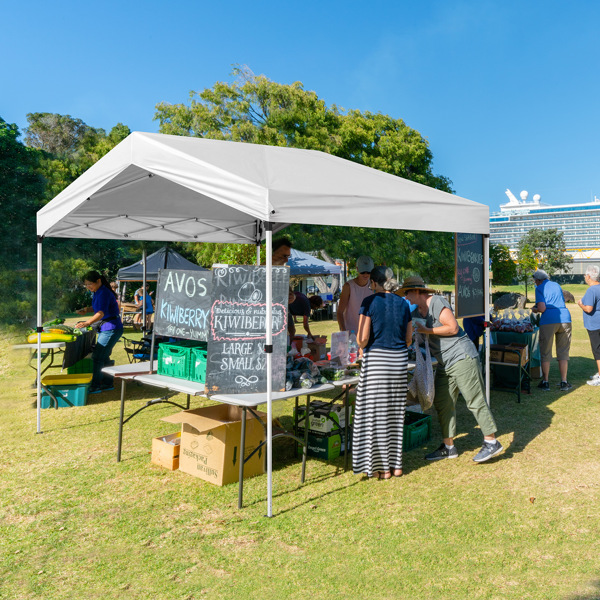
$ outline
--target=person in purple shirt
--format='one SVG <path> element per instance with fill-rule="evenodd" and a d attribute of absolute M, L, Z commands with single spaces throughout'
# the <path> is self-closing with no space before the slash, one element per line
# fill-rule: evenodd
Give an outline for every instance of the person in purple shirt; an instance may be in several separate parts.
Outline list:
<path fill-rule="evenodd" d="M 76 326 L 82 328 L 93 326 L 97 327 L 98 334 L 96 344 L 92 353 L 93 369 L 93 376 L 89 393 L 97 393 L 114 389 L 112 378 L 102 373 L 102 370 L 109 362 L 112 349 L 123 334 L 123 326 L 117 301 L 117 296 L 111 288 L 109 283 L 105 277 L 96 271 L 89 271 L 83 278 L 85 287 L 93 293 L 92 306 L 76 310 L 81 315 L 92 313 L 94 314 L 85 321 L 78 322 Z"/>

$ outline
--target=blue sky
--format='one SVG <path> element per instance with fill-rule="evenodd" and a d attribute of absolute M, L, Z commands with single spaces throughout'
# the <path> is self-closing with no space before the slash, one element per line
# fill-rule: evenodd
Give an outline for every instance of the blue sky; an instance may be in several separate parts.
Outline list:
<path fill-rule="evenodd" d="M 243 64 L 281 84 L 299 81 L 327 102 L 349 109 L 385 113 L 403 120 L 429 140 L 434 157 L 434 171 L 451 179 L 457 194 L 489 205 L 493 211 L 507 200 L 503 190 L 510 188 L 517 195 L 524 188 L 551 204 L 587 202 L 600 193 L 600 120 L 598 116 L 600 92 L 600 3 L 590 0 L 567 2 L 551 0 L 427 0 L 271 2 L 130 1 L 91 3 L 57 0 L 53 2 L 0 0 L 4 24 L 0 38 L 0 117 L 24 129 L 28 112 L 55 112 L 80 118 L 90 125 L 108 130 L 121 121 L 133 130 L 157 131 L 153 108 L 158 102 L 187 103 L 190 90 L 201 90 L 229 78 L 232 64 Z"/>

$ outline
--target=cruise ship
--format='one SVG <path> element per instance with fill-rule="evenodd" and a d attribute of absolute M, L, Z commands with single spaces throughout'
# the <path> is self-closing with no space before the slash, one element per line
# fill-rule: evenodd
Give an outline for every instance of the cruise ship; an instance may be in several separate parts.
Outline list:
<path fill-rule="evenodd" d="M 532 201 L 528 201 L 528 191 L 520 192 L 520 201 L 508 188 L 505 192 L 509 200 L 507 204 L 500 205 L 500 213 L 492 213 L 490 219 L 490 244 L 502 244 L 509 247 L 510 251 L 516 251 L 519 240 L 531 229 L 554 229 L 563 232 L 567 251 L 575 258 L 570 273 L 574 275 L 583 274 L 588 264 L 600 264 L 600 199 L 595 196 L 593 201 L 587 203 L 552 206 L 541 202 L 540 194 L 534 195 Z"/>

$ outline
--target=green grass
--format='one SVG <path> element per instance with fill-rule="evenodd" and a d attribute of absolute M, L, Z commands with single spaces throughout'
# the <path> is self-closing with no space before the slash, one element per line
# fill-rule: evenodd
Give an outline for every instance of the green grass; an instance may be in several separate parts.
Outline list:
<path fill-rule="evenodd" d="M 470 460 L 481 444 L 481 434 L 463 402 L 459 407 L 458 460 L 427 464 L 421 456 L 439 444 L 440 431 L 434 416 L 433 438 L 426 447 L 406 453 L 404 478 L 376 482 L 343 471 L 343 458 L 331 463 L 309 460 L 306 485 L 300 485 L 300 462 L 290 457 L 289 446 L 277 446 L 274 477 L 274 518 L 266 519 L 266 475 L 254 478 L 245 483 L 245 508 L 237 510 L 237 484 L 219 488 L 177 471 L 172 473 L 150 463 L 151 438 L 176 430 L 159 419 L 178 410 L 165 404 L 147 409 L 125 426 L 122 463 L 116 462 L 119 399 L 117 391 L 91 397 L 87 407 L 42 411 L 43 434 L 37 436 L 32 370 L 26 366 L 26 354 L 8 351 L 11 344 L 21 340 L 3 338 L 0 356 L 0 598 L 13 599 L 274 599 L 368 598 L 387 599 L 496 599 L 591 600 L 600 597 L 600 457 L 600 390 L 584 385 L 594 366 L 578 306 L 570 305 L 575 327 L 569 378 L 576 387 L 568 394 L 535 391 L 518 405 L 514 394 L 492 392 L 492 407 L 506 453 L 488 464 L 476 465 Z M 126 412 L 130 413 L 156 394 L 155 390 L 130 385 Z M 289 423 L 292 401 L 274 404 L 274 414 Z M 315 322 L 313 330 L 324 334 L 334 330 L 334 322 Z M 559 379 L 554 362 L 550 373 L 553 383 Z M 114 358 L 125 360 L 121 349 Z"/>

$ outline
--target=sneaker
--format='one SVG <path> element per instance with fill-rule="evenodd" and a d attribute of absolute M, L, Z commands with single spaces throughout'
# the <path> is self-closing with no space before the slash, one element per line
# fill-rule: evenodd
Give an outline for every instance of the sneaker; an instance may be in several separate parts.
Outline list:
<path fill-rule="evenodd" d="M 113 385 L 108 385 L 106 386 L 102 386 L 100 389 L 100 391 L 104 392 L 105 391 L 111 391 L 115 389 Z"/>
<path fill-rule="evenodd" d="M 538 385 L 537 387 L 543 391 L 550 391 L 549 381 L 541 381 Z"/>
<path fill-rule="evenodd" d="M 586 380 L 587 385 L 594 386 L 600 386 L 600 378 L 593 378 L 587 381 Z"/>
<path fill-rule="evenodd" d="M 593 375 L 588 379 L 593 380 L 600 380 L 600 373 L 597 373 Z"/>
<path fill-rule="evenodd" d="M 455 446 L 449 450 L 443 442 L 438 449 L 424 457 L 426 460 L 433 461 L 445 459 L 453 459 L 458 457 L 458 452 Z"/>
<path fill-rule="evenodd" d="M 496 440 L 493 442 L 484 441 L 481 449 L 477 455 L 473 459 L 473 461 L 479 463 L 484 462 L 499 454 L 503 450 L 503 446 Z"/>
<path fill-rule="evenodd" d="M 562 381 L 560 384 L 560 390 L 563 391 L 567 391 L 571 389 L 572 389 L 573 386 L 567 381 Z"/>
<path fill-rule="evenodd" d="M 91 388 L 88 390 L 88 394 L 95 394 L 100 393 L 105 390 L 99 387 L 93 387 L 95 388 Z"/>

